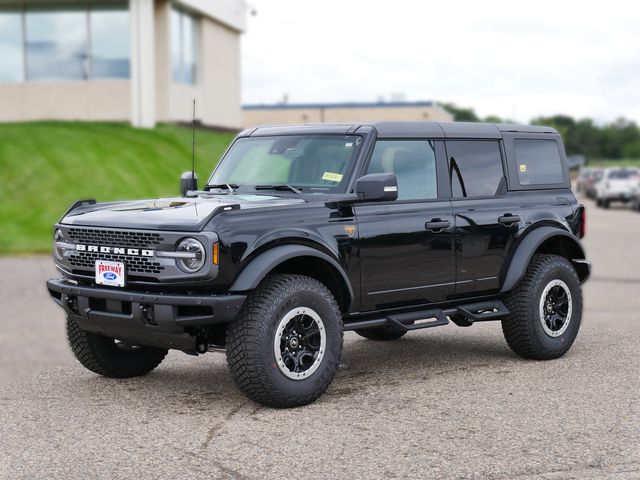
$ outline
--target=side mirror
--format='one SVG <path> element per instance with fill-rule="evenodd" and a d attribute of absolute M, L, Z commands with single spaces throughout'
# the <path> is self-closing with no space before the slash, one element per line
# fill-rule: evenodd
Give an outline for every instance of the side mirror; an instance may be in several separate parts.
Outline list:
<path fill-rule="evenodd" d="M 196 191 L 198 187 L 197 185 L 198 181 L 197 175 L 191 171 L 187 171 L 182 174 L 180 178 L 180 190 L 182 196 L 186 196 L 188 191 Z"/>
<path fill-rule="evenodd" d="M 364 176 L 357 180 L 355 188 L 356 193 L 360 201 L 393 201 L 397 199 L 398 195 L 397 175 L 390 173 L 379 173 L 377 174 L 369 174 Z"/>

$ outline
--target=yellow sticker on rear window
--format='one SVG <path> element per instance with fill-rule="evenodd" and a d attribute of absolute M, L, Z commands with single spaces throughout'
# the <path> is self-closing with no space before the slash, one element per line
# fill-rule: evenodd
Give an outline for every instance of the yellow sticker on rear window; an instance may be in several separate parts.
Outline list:
<path fill-rule="evenodd" d="M 336 173 L 330 172 L 325 172 L 322 177 L 322 180 L 326 180 L 335 182 L 339 182 L 342 180 L 343 176 L 344 175 Z"/>
<path fill-rule="evenodd" d="M 525 164 L 521 164 L 520 163 L 519 168 L 520 173 L 526 173 L 527 169 L 527 165 Z"/>

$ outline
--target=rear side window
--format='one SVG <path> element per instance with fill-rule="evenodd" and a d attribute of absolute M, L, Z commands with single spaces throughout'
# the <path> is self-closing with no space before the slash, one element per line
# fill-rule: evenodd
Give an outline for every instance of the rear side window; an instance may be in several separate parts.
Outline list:
<path fill-rule="evenodd" d="M 449 168 L 451 181 L 452 195 L 455 198 L 476 197 L 495 196 L 500 189 L 504 176 L 501 152 L 499 142 L 491 140 L 462 140 L 460 141 L 447 141 L 446 146 L 449 162 Z"/>
<path fill-rule="evenodd" d="M 542 185 L 561 184 L 565 182 L 563 168 L 557 142 L 555 140 L 533 139 L 514 139 L 514 145 L 518 176 L 520 185 Z"/>

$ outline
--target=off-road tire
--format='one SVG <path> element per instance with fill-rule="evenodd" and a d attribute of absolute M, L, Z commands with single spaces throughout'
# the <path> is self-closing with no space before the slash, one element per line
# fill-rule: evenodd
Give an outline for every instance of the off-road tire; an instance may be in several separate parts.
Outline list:
<path fill-rule="evenodd" d="M 155 369 L 167 355 L 169 350 L 152 347 L 142 347 L 124 348 L 118 345 L 114 339 L 82 330 L 74 319 L 67 319 L 66 329 L 69 344 L 74 355 L 85 368 L 99 375 L 112 378 L 127 378 L 145 375 Z"/>
<path fill-rule="evenodd" d="M 517 287 L 506 295 L 504 300 L 510 312 L 502 321 L 502 330 L 509 347 L 519 356 L 529 359 L 546 360 L 558 358 L 565 354 L 572 345 L 578 333 L 581 321 L 582 311 L 582 295 L 580 281 L 574 268 L 566 258 L 549 254 L 541 254 L 534 256 L 523 277 Z M 545 288 L 552 280 L 561 280 L 570 289 L 572 310 L 568 325 L 564 333 L 556 337 L 548 336 L 543 327 L 539 312 L 541 297 Z"/>
<path fill-rule="evenodd" d="M 343 327 L 340 309 L 330 291 L 319 281 L 302 275 L 276 274 L 268 277 L 249 295 L 235 320 L 228 326 L 226 336 L 226 354 L 228 366 L 235 384 L 251 400 L 269 407 L 280 408 L 290 408 L 312 403 L 324 393 L 332 382 L 339 364 L 343 342 Z M 276 362 L 274 346 L 278 326 L 288 311 L 302 307 L 312 308 L 322 319 L 326 336 L 324 354 L 317 368 L 307 379 L 293 379 L 286 377 Z"/>
<path fill-rule="evenodd" d="M 408 331 L 392 325 L 385 325 L 385 326 L 362 329 L 356 329 L 355 333 L 367 339 L 377 341 L 390 341 L 399 339 L 407 333 Z"/>

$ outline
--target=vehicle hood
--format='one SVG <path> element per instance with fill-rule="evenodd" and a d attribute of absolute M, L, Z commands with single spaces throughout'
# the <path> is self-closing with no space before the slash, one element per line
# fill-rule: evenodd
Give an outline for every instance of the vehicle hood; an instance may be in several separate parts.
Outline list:
<path fill-rule="evenodd" d="M 192 198 L 181 197 L 119 202 L 101 203 L 81 206 L 67 213 L 60 222 L 66 225 L 156 230 L 201 231 L 212 218 L 221 213 L 236 209 L 275 207 L 304 203 L 305 199 L 262 195 L 251 195 L 231 194 L 229 195 L 209 195 Z"/>

